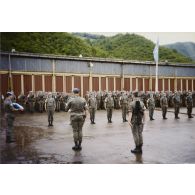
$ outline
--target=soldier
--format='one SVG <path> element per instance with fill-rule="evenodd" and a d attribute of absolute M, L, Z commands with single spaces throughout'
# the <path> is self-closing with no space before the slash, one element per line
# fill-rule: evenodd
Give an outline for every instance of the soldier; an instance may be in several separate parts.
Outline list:
<path fill-rule="evenodd" d="M 90 94 L 88 101 L 88 104 L 90 115 L 91 124 L 95 124 L 94 119 L 95 121 L 95 114 L 97 107 L 97 103 L 96 99 L 93 94 Z"/>
<path fill-rule="evenodd" d="M 111 92 L 110 94 L 109 92 L 108 97 L 105 98 L 105 107 L 107 111 L 107 115 L 108 123 L 112 123 L 112 119 L 111 121 L 112 117 L 112 114 L 114 106 L 114 101 L 111 95 Z"/>
<path fill-rule="evenodd" d="M 101 94 L 99 90 L 96 97 L 97 101 L 97 110 L 100 110 L 101 102 Z"/>
<path fill-rule="evenodd" d="M 149 114 L 150 120 L 155 120 L 153 117 L 153 115 L 155 107 L 155 101 L 153 97 L 153 94 L 150 94 L 150 97 L 147 101 L 147 106 L 149 110 Z"/>
<path fill-rule="evenodd" d="M 24 110 L 26 110 L 25 106 L 26 108 L 26 95 L 25 97 L 24 93 L 21 92 L 19 96 L 18 97 L 18 103 L 23 106 Z"/>
<path fill-rule="evenodd" d="M 59 112 L 60 112 L 60 106 L 61 96 L 59 92 L 58 91 L 55 99 L 56 105 L 56 111 Z"/>
<path fill-rule="evenodd" d="M 168 105 L 168 101 L 165 93 L 163 93 L 161 99 L 160 100 L 160 104 L 161 106 L 163 119 L 167 119 L 166 116 Z"/>
<path fill-rule="evenodd" d="M 175 93 L 173 97 L 173 101 L 175 113 L 175 119 L 179 119 L 178 115 L 179 113 L 180 106 L 181 100 L 179 92 L 174 91 L 176 92 Z"/>
<path fill-rule="evenodd" d="M 12 102 L 13 97 L 11 96 L 14 95 L 10 92 L 7 92 L 6 97 L 6 99 L 4 101 L 4 106 L 5 116 L 7 128 L 6 129 L 6 143 L 10 143 L 15 142 L 13 129 L 13 125 L 15 118 L 14 113 L 13 113 L 16 109 L 13 107 Z"/>
<path fill-rule="evenodd" d="M 48 126 L 53 126 L 53 117 L 55 109 L 55 101 L 53 97 L 52 98 L 52 93 L 50 93 L 52 92 L 48 93 L 48 97 L 45 101 L 45 109 L 48 115 Z"/>
<path fill-rule="evenodd" d="M 192 94 L 193 93 L 189 92 L 187 97 L 186 98 L 186 104 L 187 110 L 188 118 L 193 118 L 192 113 L 193 103 Z"/>
<path fill-rule="evenodd" d="M 120 98 L 120 106 L 122 109 L 122 116 L 123 122 L 128 122 L 126 118 L 126 117 L 128 110 L 128 96 L 127 95 L 123 90 L 122 95 Z"/>
<path fill-rule="evenodd" d="M 145 108 L 144 104 L 141 100 L 140 102 L 140 98 L 138 98 L 138 92 L 134 92 L 134 97 L 135 97 L 133 101 L 130 105 L 129 120 L 129 124 L 131 127 L 134 140 L 136 146 L 134 150 L 131 150 L 131 152 L 136 154 L 137 153 L 142 153 L 143 139 L 143 138 L 142 134 L 145 120 L 145 116 L 144 112 Z"/>
<path fill-rule="evenodd" d="M 34 112 L 35 104 L 35 97 L 32 91 L 30 91 L 27 97 L 27 101 L 29 106 L 29 110 L 32 114 Z"/>
<path fill-rule="evenodd" d="M 41 112 L 43 112 L 45 100 L 44 99 L 44 95 L 42 91 L 41 91 L 39 92 L 38 93 L 37 101 L 38 105 L 38 108 L 39 112 L 43 113 Z"/>
<path fill-rule="evenodd" d="M 72 147 L 73 150 L 81 150 L 82 148 L 81 146 L 83 134 L 82 136 L 82 128 L 84 124 L 86 116 L 87 116 L 87 109 L 86 100 L 83 98 L 79 97 L 79 91 L 81 91 L 77 88 L 74 88 L 73 91 L 74 95 L 75 94 L 74 98 L 70 98 L 66 106 L 66 109 L 64 110 L 68 111 L 70 108 L 70 117 L 71 123 L 73 130 L 73 135 L 75 146 Z"/>

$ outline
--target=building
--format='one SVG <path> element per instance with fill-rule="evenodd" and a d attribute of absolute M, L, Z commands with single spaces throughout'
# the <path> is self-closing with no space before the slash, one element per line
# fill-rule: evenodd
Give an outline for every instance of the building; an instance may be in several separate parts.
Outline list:
<path fill-rule="evenodd" d="M 17 53 L 1 52 L 0 67 L 0 79 L 1 83 L 0 85 L 2 94 L 5 94 L 9 87 L 10 86 L 14 91 L 17 97 L 22 91 L 26 94 L 30 91 L 38 91 L 71 92 L 74 87 L 77 87 L 81 89 L 81 95 L 84 96 L 87 91 L 96 90 L 94 91 L 103 90 L 107 90 L 111 91 L 116 90 L 140 90 L 144 91 L 155 90 L 155 62 L 145 62 L 111 59 L 75 57 L 54 55 L 23 53 Z M 159 74 L 158 85 L 159 91 L 190 90 L 195 90 L 195 64 L 171 64 L 159 63 Z"/>

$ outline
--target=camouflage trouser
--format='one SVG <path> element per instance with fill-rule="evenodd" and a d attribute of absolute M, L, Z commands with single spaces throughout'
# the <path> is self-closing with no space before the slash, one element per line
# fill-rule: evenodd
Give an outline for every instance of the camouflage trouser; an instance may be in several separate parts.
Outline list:
<path fill-rule="evenodd" d="M 110 120 L 112 119 L 112 110 L 114 109 L 110 108 L 107 108 L 107 119 Z"/>
<path fill-rule="evenodd" d="M 39 112 L 43 112 L 43 108 L 44 104 L 43 102 L 39 102 Z"/>
<path fill-rule="evenodd" d="M 97 110 L 99 110 L 100 109 L 101 101 L 100 99 L 97 99 Z"/>
<path fill-rule="evenodd" d="M 9 136 L 12 140 L 14 138 L 13 125 L 15 118 L 13 114 L 6 114 L 6 116 L 5 116 L 7 128 L 6 129 L 6 136 Z"/>
<path fill-rule="evenodd" d="M 175 105 L 174 107 L 175 111 L 175 117 L 178 117 L 179 112 L 180 108 L 180 106 L 179 105 Z"/>
<path fill-rule="evenodd" d="M 82 135 L 83 137 L 82 133 L 82 129 L 84 122 L 84 117 L 82 115 L 78 116 L 76 115 L 72 115 L 70 119 L 71 119 L 71 123 L 73 130 L 73 134 L 74 142 L 81 141 L 82 141 Z"/>
<path fill-rule="evenodd" d="M 35 104 L 35 102 L 29 102 L 29 110 L 30 112 L 34 112 Z"/>
<path fill-rule="evenodd" d="M 53 109 L 51 110 L 47 110 L 48 118 L 48 123 L 52 122 L 51 123 L 54 121 L 53 120 L 54 110 Z"/>
<path fill-rule="evenodd" d="M 143 129 L 143 124 L 138 125 L 134 124 L 132 124 L 132 127 L 131 127 L 134 140 L 136 146 L 139 146 L 143 144 L 143 139 L 142 135 Z"/>
<path fill-rule="evenodd" d="M 155 107 L 150 107 L 148 108 L 149 110 L 149 117 L 152 118 L 153 118 L 154 108 Z"/>
<path fill-rule="evenodd" d="M 89 109 L 90 115 L 90 120 L 93 121 L 95 120 L 95 108 L 91 108 Z"/>
<path fill-rule="evenodd" d="M 60 109 L 60 101 L 56 101 L 56 111 L 58 111 L 59 113 Z"/>
<path fill-rule="evenodd" d="M 123 120 L 126 120 L 126 116 L 128 111 L 128 105 L 127 104 L 123 104 L 121 107 L 122 109 L 122 116 Z"/>
<path fill-rule="evenodd" d="M 191 116 L 192 112 L 192 106 L 187 106 L 187 113 L 189 117 Z"/>
<path fill-rule="evenodd" d="M 166 106 L 162 106 L 162 115 L 164 119 L 166 116 L 167 111 L 167 107 Z"/>

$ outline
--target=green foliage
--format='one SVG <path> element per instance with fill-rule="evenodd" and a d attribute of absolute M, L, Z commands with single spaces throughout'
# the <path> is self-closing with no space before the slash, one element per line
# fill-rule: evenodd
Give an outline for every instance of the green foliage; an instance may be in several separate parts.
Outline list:
<path fill-rule="evenodd" d="M 134 34 L 118 34 L 114 36 L 110 37 L 106 37 L 101 35 L 92 35 L 88 33 L 75 33 L 73 34 L 61 32 L 47 32 L 43 33 L 37 32 L 27 32 L 23 33 L 1 33 L 1 51 L 10 51 L 13 47 L 16 51 L 23 52 L 41 53 L 50 54 L 58 54 L 75 56 L 79 56 L 81 53 L 83 57 L 93 57 L 116 58 L 132 60 L 153 61 L 153 51 L 155 44 L 151 41 L 141 36 Z M 191 59 L 179 53 L 175 50 L 169 49 L 164 47 L 160 47 L 159 55 L 161 61 L 169 60 L 169 62 L 186 63 L 190 63 L 193 61 Z"/>

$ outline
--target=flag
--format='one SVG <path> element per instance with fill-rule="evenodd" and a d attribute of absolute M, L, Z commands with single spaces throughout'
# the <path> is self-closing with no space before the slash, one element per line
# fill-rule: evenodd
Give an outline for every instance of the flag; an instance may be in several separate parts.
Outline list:
<path fill-rule="evenodd" d="M 155 47 L 153 51 L 153 54 L 155 62 L 157 63 L 159 59 L 159 41 L 157 38 L 157 42 Z"/>

